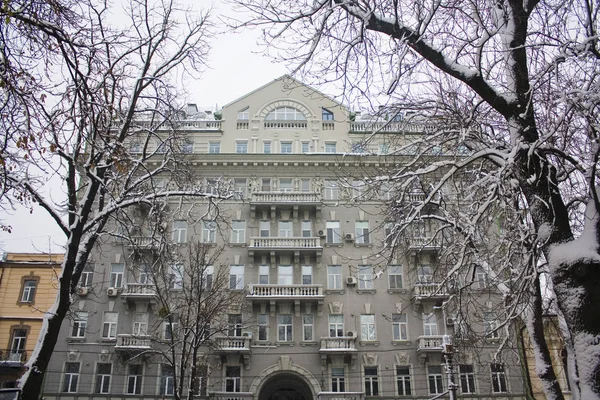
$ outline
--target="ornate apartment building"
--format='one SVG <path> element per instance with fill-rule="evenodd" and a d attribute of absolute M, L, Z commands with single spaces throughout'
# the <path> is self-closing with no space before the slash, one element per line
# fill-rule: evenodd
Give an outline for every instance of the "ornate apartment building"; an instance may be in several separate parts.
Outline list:
<path fill-rule="evenodd" d="M 406 244 L 391 254 L 388 241 L 392 222 L 384 212 L 391 188 L 383 184 L 369 191 L 362 180 L 365 171 L 374 171 L 403 162 L 402 157 L 386 155 L 397 138 L 423 134 L 423 125 L 396 120 L 377 122 L 351 114 L 345 106 L 285 75 L 226 105 L 216 116 L 189 106 L 181 133 L 185 140 L 180 150 L 194 171 L 184 179 L 190 184 L 204 185 L 208 193 L 221 194 L 228 190 L 234 197 L 220 201 L 179 200 L 163 211 L 160 223 L 149 214 L 142 224 L 134 212 L 127 230 L 117 237 L 102 239 L 82 280 L 70 322 L 66 322 L 46 377 L 44 399 L 125 398 L 170 398 L 178 387 L 177 376 L 188 367 L 167 362 L 163 351 L 176 335 L 193 332 L 171 317 L 162 304 L 165 285 L 173 294 L 184 290 L 191 276 L 173 264 L 168 271 L 168 285 L 158 283 L 149 266 L 162 257 L 152 233 L 160 231 L 181 250 L 199 242 L 218 253 L 215 260 L 197 264 L 205 294 L 195 300 L 200 305 L 214 291 L 219 269 L 225 277 L 224 291 L 236 294 L 224 311 L 203 322 L 202 351 L 194 356 L 200 360 L 200 374 L 193 384 L 196 397 L 235 400 L 320 400 L 392 398 L 428 399 L 436 396 L 447 397 L 448 383 L 444 362 L 444 340 L 454 337 L 458 322 L 446 304 L 453 295 L 451 286 L 446 284 L 444 262 L 438 255 L 442 243 L 427 224 L 419 226 Z M 505 330 L 495 330 L 493 321 L 483 319 L 481 326 L 486 345 L 462 352 L 459 338 L 455 337 L 454 378 L 461 398 L 523 398 L 524 386 L 517 351 L 506 348 L 497 354 Z M 500 301 L 492 288 L 481 291 L 482 304 Z M 472 272 L 485 288 L 485 275 Z M 174 184 L 168 176 L 156 186 Z M 375 131 L 380 132 L 367 142 L 363 139 Z M 415 190 L 415 199 L 426 194 Z"/>
<path fill-rule="evenodd" d="M 57 279 L 63 259 L 63 254 L 5 253 L 0 261 L 0 342 L 2 346 L 0 350 L 0 388 L 13 388 L 24 371 L 24 367 L 35 346 L 42 323 L 44 314 L 55 301 L 58 284 Z"/>

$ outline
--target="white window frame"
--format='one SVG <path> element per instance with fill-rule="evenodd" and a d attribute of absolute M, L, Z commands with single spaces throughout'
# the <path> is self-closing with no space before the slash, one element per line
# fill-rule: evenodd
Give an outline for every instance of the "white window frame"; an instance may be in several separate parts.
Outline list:
<path fill-rule="evenodd" d="M 37 289 L 38 281 L 37 279 L 25 279 L 23 282 L 23 290 L 21 300 L 21 302 L 26 303 L 33 303 L 35 299 L 36 289 Z"/>
<path fill-rule="evenodd" d="M 325 153 L 337 153 L 337 143 L 335 142 L 325 142 L 324 145 Z"/>
<path fill-rule="evenodd" d="M 392 313 L 392 328 L 393 340 L 398 341 L 407 341 L 409 337 L 408 334 L 408 328 L 407 313 Z"/>
<path fill-rule="evenodd" d="M 343 314 L 329 314 L 328 318 L 329 330 L 329 337 L 347 337 L 344 329 L 344 318 Z"/>
<path fill-rule="evenodd" d="M 331 366 L 331 379 L 330 383 L 332 392 L 341 392 L 341 393 L 345 392 L 345 367 L 335 367 Z"/>
<path fill-rule="evenodd" d="M 246 220 L 232 220 L 231 240 L 230 243 L 239 244 L 246 243 Z"/>
<path fill-rule="evenodd" d="M 284 193 L 293 192 L 294 190 L 293 183 L 293 179 L 291 178 L 280 178 L 279 181 L 279 186 L 278 191 Z"/>
<path fill-rule="evenodd" d="M 301 268 L 301 284 L 304 285 L 312 285 L 313 283 L 313 267 L 310 265 L 302 265 Z"/>
<path fill-rule="evenodd" d="M 125 265 L 124 263 L 111 263 L 110 282 L 110 287 L 121 288 L 123 284 Z"/>
<path fill-rule="evenodd" d="M 71 338 L 85 338 L 85 336 L 87 325 L 88 313 L 81 311 L 75 311 L 74 316 L 71 334 Z"/>
<path fill-rule="evenodd" d="M 361 341 L 377 341 L 375 318 L 375 314 L 361 314 L 360 318 L 361 330 Z"/>
<path fill-rule="evenodd" d="M 379 370 L 378 366 L 364 366 L 364 382 L 365 396 L 379 396 L 379 380 L 378 378 Z M 373 370 L 375 370 L 375 374 L 370 373 Z M 369 369 L 369 374 L 366 373 Z"/>
<path fill-rule="evenodd" d="M 389 277 L 388 281 L 390 289 L 403 289 L 403 265 L 388 265 L 388 277 Z"/>
<path fill-rule="evenodd" d="M 172 224 L 172 242 L 178 244 L 182 244 L 187 242 L 187 238 L 188 226 L 187 221 L 183 220 L 175 220 Z"/>
<path fill-rule="evenodd" d="M 224 372 L 225 376 L 224 385 L 224 390 L 227 392 L 241 392 L 241 366 L 226 366 Z M 235 375 L 229 371 L 236 372 Z"/>
<path fill-rule="evenodd" d="M 334 200 L 339 200 L 340 198 L 340 185 L 338 181 L 333 179 L 326 179 L 324 182 L 324 193 L 323 195 L 325 200 L 333 201 Z"/>
<path fill-rule="evenodd" d="M 214 273 L 214 266 L 212 265 L 208 265 L 204 268 L 203 275 L 203 288 L 207 290 L 211 290 L 212 288 Z"/>
<path fill-rule="evenodd" d="M 475 380 L 474 368 L 473 364 L 459 364 L 458 368 L 459 372 L 459 382 L 461 393 L 466 394 L 472 394 L 476 393 Z"/>
<path fill-rule="evenodd" d="M 126 388 L 126 394 L 141 394 L 142 392 L 143 377 L 144 369 L 143 364 L 129 364 L 127 368 L 128 373 L 127 377 Z M 141 369 L 138 371 L 132 371 L 132 366 Z"/>
<path fill-rule="evenodd" d="M 277 317 L 278 339 L 279 342 L 293 342 L 293 314 L 278 314 Z"/>
<path fill-rule="evenodd" d="M 424 336 L 438 336 L 439 334 L 437 318 L 437 314 L 434 312 L 428 314 L 424 313 L 422 314 L 423 322 L 423 332 Z"/>
<path fill-rule="evenodd" d="M 278 285 L 293 285 L 293 277 L 294 273 L 292 265 L 279 265 L 278 268 L 278 277 L 277 275 L 278 281 Z"/>
<path fill-rule="evenodd" d="M 209 154 L 220 154 L 221 146 L 221 142 L 219 141 L 209 141 Z"/>
<path fill-rule="evenodd" d="M 443 393 L 444 389 L 443 382 L 442 367 L 437 365 L 428 365 L 427 368 L 428 392 L 430 394 L 439 394 Z"/>
<path fill-rule="evenodd" d="M 398 396 L 411 396 L 412 394 L 411 369 L 409 365 L 396 365 L 396 391 Z"/>
<path fill-rule="evenodd" d="M 281 141 L 280 144 L 280 153 L 283 154 L 292 154 L 293 152 L 293 142 L 291 141 Z"/>
<path fill-rule="evenodd" d="M 302 317 L 302 340 L 305 341 L 314 341 L 314 314 L 308 313 L 310 314 L 303 314 Z"/>
<path fill-rule="evenodd" d="M 229 288 L 233 290 L 240 290 L 244 289 L 244 265 L 230 265 L 230 273 Z"/>
<path fill-rule="evenodd" d="M 111 386 L 112 365 L 111 363 L 97 363 L 96 366 L 95 386 L 94 393 L 101 394 L 109 394 Z M 106 371 L 100 371 L 100 366 L 109 366 L 109 370 L 107 374 Z"/>
<path fill-rule="evenodd" d="M 169 265 L 169 270 L 170 288 L 176 290 L 183 289 L 184 281 L 185 270 L 184 269 L 184 265 L 180 263 L 177 263 Z"/>
<path fill-rule="evenodd" d="M 355 221 L 355 244 L 369 244 L 370 242 L 369 221 Z"/>
<path fill-rule="evenodd" d="M 259 267 L 258 282 L 260 284 L 269 284 L 270 272 L 270 266 L 268 265 L 260 265 Z"/>
<path fill-rule="evenodd" d="M 105 311 L 103 315 L 103 324 L 102 339 L 108 339 L 112 340 L 116 339 L 118 323 L 118 312 L 113 312 Z"/>
<path fill-rule="evenodd" d="M 202 243 L 216 243 L 216 233 L 217 225 L 216 221 L 212 220 L 203 220 L 202 223 L 202 235 L 201 237 Z"/>
<path fill-rule="evenodd" d="M 267 341 L 269 337 L 269 314 L 258 314 L 257 318 L 258 322 L 258 340 L 261 341 Z"/>
<path fill-rule="evenodd" d="M 148 336 L 148 328 L 149 314 L 146 312 L 134 312 L 132 320 L 132 334 L 135 336 Z"/>
<path fill-rule="evenodd" d="M 279 220 L 278 223 L 278 237 L 282 237 L 286 238 L 293 237 L 293 222 L 290 220 Z"/>
<path fill-rule="evenodd" d="M 341 232 L 340 221 L 326 221 L 326 244 L 342 244 L 342 237 Z"/>
<path fill-rule="evenodd" d="M 263 153 L 266 154 L 271 154 L 272 152 L 272 143 L 270 140 L 266 141 L 268 140 L 264 141 L 263 142 Z"/>
<path fill-rule="evenodd" d="M 160 395 L 166 396 L 170 396 L 174 395 L 174 372 L 172 366 L 168 364 L 161 364 L 160 388 Z"/>
<path fill-rule="evenodd" d="M 342 269 L 341 265 L 328 265 L 327 268 L 328 279 L 327 280 L 328 284 L 327 288 L 333 290 L 342 290 Z"/>
<path fill-rule="evenodd" d="M 242 109 L 237 112 L 237 120 L 242 121 L 248 121 L 249 119 L 249 106 Z"/>
<path fill-rule="evenodd" d="M 247 154 L 248 152 L 248 140 L 236 140 L 236 153 L 239 154 Z"/>
<path fill-rule="evenodd" d="M 271 220 L 260 220 L 259 223 L 259 236 L 262 237 L 270 237 L 271 224 Z"/>
<path fill-rule="evenodd" d="M 500 363 L 491 363 L 490 366 L 492 389 L 492 393 L 508 393 L 508 381 L 506 376 L 506 372 L 504 364 Z"/>
<path fill-rule="evenodd" d="M 77 393 L 81 366 L 80 362 L 66 362 L 64 368 L 64 375 L 63 380 L 62 393 Z M 77 371 L 72 371 L 70 367 L 77 365 Z"/>
<path fill-rule="evenodd" d="M 370 265 L 358 265 L 358 288 L 364 290 L 369 290 L 373 289 L 374 279 L 374 268 Z"/>

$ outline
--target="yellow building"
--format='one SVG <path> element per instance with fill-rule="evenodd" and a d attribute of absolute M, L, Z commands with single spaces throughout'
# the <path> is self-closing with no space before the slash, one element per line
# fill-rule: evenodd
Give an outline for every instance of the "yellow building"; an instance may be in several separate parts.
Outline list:
<path fill-rule="evenodd" d="M 63 254 L 5 253 L 0 263 L 0 388 L 15 387 L 17 379 L 21 376 L 25 364 L 35 346 L 42 323 L 44 314 L 55 301 L 58 284 L 57 279 L 63 259 Z"/>

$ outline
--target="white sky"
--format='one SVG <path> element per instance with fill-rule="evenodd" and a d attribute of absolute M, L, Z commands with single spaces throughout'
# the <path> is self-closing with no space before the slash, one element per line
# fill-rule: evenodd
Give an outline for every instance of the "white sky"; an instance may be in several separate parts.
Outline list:
<path fill-rule="evenodd" d="M 260 49 L 256 43 L 259 36 L 257 31 L 245 31 L 241 33 L 218 33 L 211 43 L 212 49 L 209 61 L 210 68 L 204 72 L 200 80 L 189 83 L 187 90 L 189 94 L 186 102 L 195 103 L 201 106 L 220 107 L 265 84 L 287 73 L 285 66 L 274 63 L 270 59 L 259 54 Z M 12 233 L 0 232 L 0 252 L 62 252 L 62 246 L 65 241 L 64 236 L 42 208 L 35 207 L 31 215 L 28 209 L 21 208 L 0 216 L 4 223 L 12 226 Z M 219 3 L 214 5 L 215 14 L 224 11 L 229 13 L 225 5 Z M 212 4 L 206 0 L 198 0 L 195 4 Z M 55 191 L 54 195 L 59 197 L 59 191 Z"/>

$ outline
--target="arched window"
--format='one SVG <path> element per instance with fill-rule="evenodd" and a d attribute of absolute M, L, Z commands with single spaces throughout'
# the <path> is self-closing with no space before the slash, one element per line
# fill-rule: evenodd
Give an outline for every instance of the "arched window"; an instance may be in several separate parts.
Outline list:
<path fill-rule="evenodd" d="M 304 121 L 306 118 L 303 113 L 294 108 L 290 107 L 281 107 L 272 111 L 266 115 L 265 120 L 276 121 L 274 120 L 281 121 L 296 121 L 300 120 Z"/>

